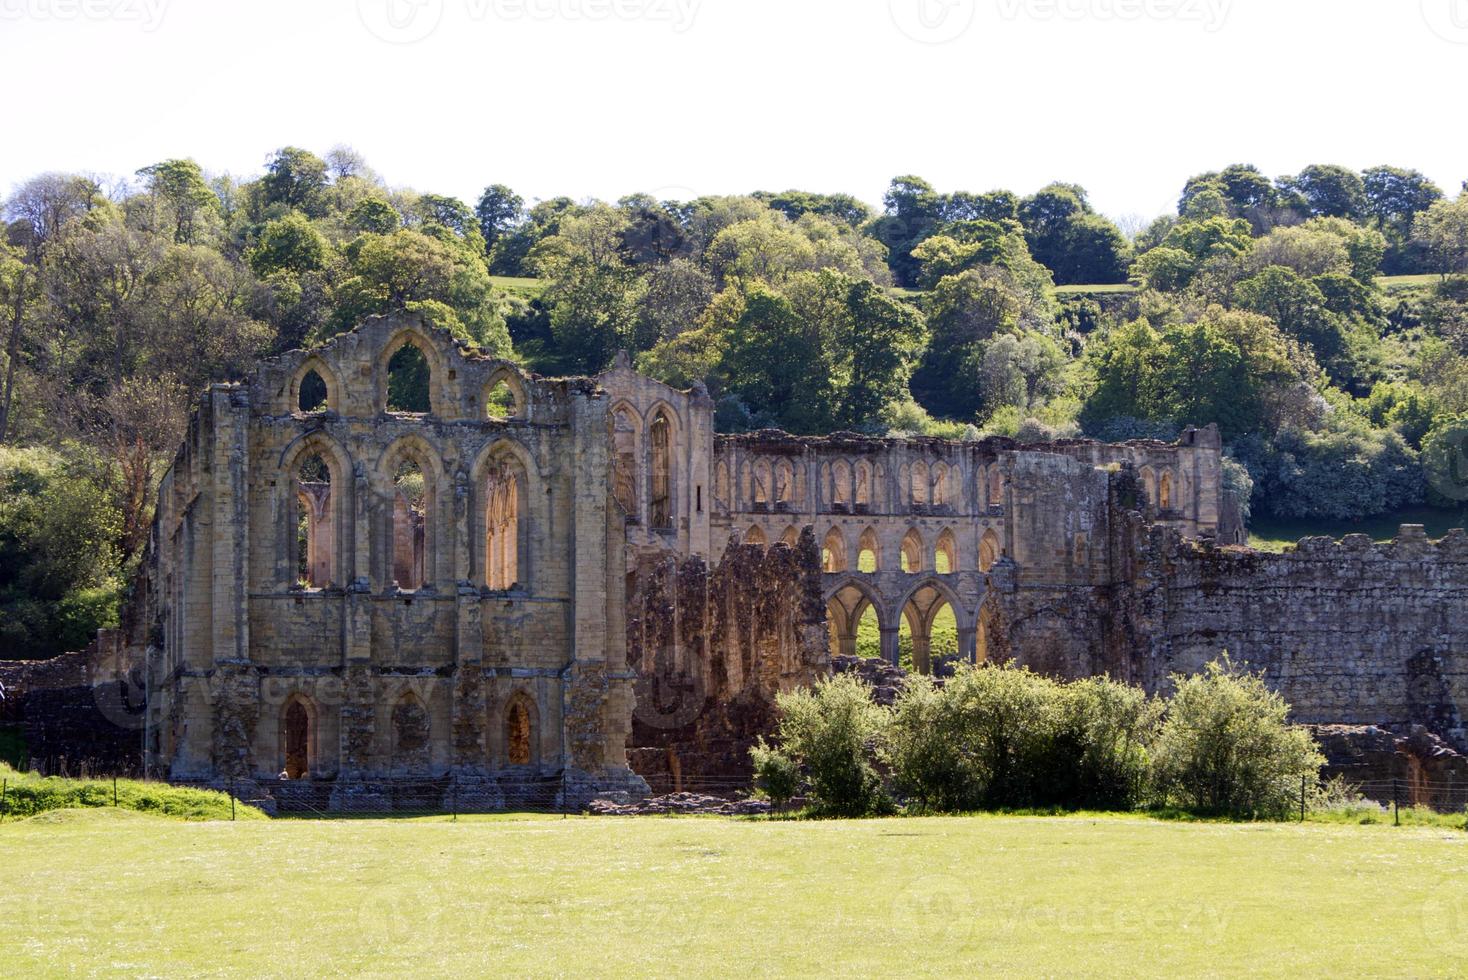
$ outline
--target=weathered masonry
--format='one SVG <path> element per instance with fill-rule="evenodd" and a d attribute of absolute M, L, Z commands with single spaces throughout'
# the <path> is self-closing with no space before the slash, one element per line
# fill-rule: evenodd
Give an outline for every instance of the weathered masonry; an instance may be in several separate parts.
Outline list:
<path fill-rule="evenodd" d="M 1105 471 L 1128 468 L 1140 482 L 1138 506 L 1155 525 L 1175 528 L 1186 537 L 1238 539 L 1242 532 L 1236 509 L 1222 489 L 1221 443 L 1216 428 L 1188 431 L 1176 446 L 1148 441 L 1115 446 L 1079 440 L 1026 446 L 1001 438 L 967 444 L 927 439 L 876 439 L 847 434 L 801 440 L 778 432 L 717 439 L 714 467 L 714 528 L 739 533 L 746 543 L 796 542 L 801 526 L 813 525 L 821 546 L 832 654 L 855 654 L 858 622 L 873 611 L 884 658 L 897 663 L 899 633 L 905 623 L 912 637 L 914 666 L 925 673 L 930 668 L 929 641 L 937 614 L 949 608 L 957 628 L 959 659 L 972 662 L 988 660 L 987 639 L 980 616 L 994 566 L 1002 559 L 1036 571 L 1040 580 L 1062 585 L 1108 557 Z M 1051 478 L 1035 488 L 1015 485 L 1016 466 L 1049 465 Z"/>
<path fill-rule="evenodd" d="M 282 354 L 244 381 L 207 391 L 161 489 L 151 548 L 116 656 L 147 688 L 140 739 L 148 772 L 171 779 L 307 787 L 330 805 L 380 805 L 393 779 L 447 780 L 481 803 L 577 805 L 595 795 L 701 782 L 709 789 L 746 779 L 750 741 L 773 726 L 776 696 L 827 675 L 832 654 L 854 653 L 863 616 L 891 662 L 907 648 L 918 671 L 935 668 L 934 625 L 951 611 L 958 660 L 1020 663 L 1064 677 L 1105 673 L 1160 689 L 1173 671 L 1195 671 L 1225 649 L 1265 671 L 1307 721 L 1424 727 L 1462 746 L 1468 561 L 1461 536 L 1433 545 L 1409 531 L 1394 545 L 1306 542 L 1294 555 L 1268 556 L 1245 550 L 1237 506 L 1224 489 L 1217 429 L 1188 430 L 1177 444 L 904 440 L 860 436 L 716 435 L 708 393 L 676 390 L 635 373 L 624 356 L 597 379 L 543 379 L 476 352 L 409 315 L 374 319 L 316 349 Z"/>

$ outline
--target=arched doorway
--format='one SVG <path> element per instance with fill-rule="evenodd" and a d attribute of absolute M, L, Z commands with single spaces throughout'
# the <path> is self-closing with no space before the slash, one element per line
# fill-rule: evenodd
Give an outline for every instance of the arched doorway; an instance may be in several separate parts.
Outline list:
<path fill-rule="evenodd" d="M 294 780 L 308 777 L 312 760 L 311 743 L 311 712 L 302 698 L 293 698 L 287 705 L 282 722 L 284 757 L 282 770 L 286 778 Z"/>

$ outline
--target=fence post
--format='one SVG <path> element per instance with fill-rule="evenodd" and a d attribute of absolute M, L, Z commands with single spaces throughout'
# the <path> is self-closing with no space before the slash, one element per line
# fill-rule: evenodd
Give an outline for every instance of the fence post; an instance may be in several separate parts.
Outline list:
<path fill-rule="evenodd" d="M 236 817 L 236 807 L 235 786 L 233 777 L 230 778 L 229 791 L 231 806 L 231 822 L 235 821 Z"/>
<path fill-rule="evenodd" d="M 1394 826 L 1400 826 L 1399 809 L 1399 781 L 1395 776 L 1393 779 L 1393 804 Z"/>
<path fill-rule="evenodd" d="M 115 774 L 112 780 L 113 796 L 114 800 L 113 801 L 114 808 L 118 808 L 118 792 L 117 777 Z"/>
<path fill-rule="evenodd" d="M 1300 820 L 1303 824 L 1306 819 L 1306 803 L 1307 781 L 1307 776 L 1303 773 L 1301 778 L 1300 815 Z"/>
<path fill-rule="evenodd" d="M 455 773 L 452 777 L 451 792 L 453 817 L 451 822 L 457 822 L 457 776 Z"/>
<path fill-rule="evenodd" d="M 0 821 L 2 823 L 7 812 L 6 798 L 8 787 L 8 778 L 0 779 Z"/>

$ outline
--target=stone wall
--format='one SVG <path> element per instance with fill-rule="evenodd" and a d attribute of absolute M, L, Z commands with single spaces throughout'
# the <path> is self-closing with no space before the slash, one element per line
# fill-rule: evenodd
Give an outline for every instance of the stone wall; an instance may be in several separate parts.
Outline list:
<path fill-rule="evenodd" d="M 655 789 L 716 791 L 746 785 L 750 770 L 748 751 L 757 736 L 774 731 L 776 694 L 811 685 L 830 671 L 819 556 L 813 531 L 807 526 L 793 548 L 781 543 L 768 548 L 731 541 L 718 565 L 712 568 L 700 557 L 681 558 L 671 554 L 645 555 L 630 577 L 627 625 L 629 662 L 637 671 L 637 705 L 628 742 L 630 763 Z"/>

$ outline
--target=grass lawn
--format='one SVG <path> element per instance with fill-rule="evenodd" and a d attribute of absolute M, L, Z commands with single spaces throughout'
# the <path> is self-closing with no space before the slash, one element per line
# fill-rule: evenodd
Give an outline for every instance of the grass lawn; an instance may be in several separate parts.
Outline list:
<path fill-rule="evenodd" d="M 1402 524 L 1423 524 L 1431 538 L 1437 539 L 1453 528 L 1468 528 L 1468 509 L 1450 510 L 1422 507 L 1359 522 L 1335 521 L 1279 521 L 1257 518 L 1250 521 L 1250 545 L 1258 550 L 1278 552 L 1306 537 L 1315 536 L 1341 537 L 1348 534 L 1364 533 L 1381 542 L 1394 539 Z"/>
<path fill-rule="evenodd" d="M 775 822 L 693 818 L 531 818 L 183 823 L 112 811 L 42 815 L 0 828 L 0 886 L 7 904 L 0 970 L 6 975 L 112 974 L 141 975 L 368 973 L 381 976 L 802 974 L 884 976 L 986 974 L 1437 975 L 1467 970 L 1468 835 L 1459 830 L 1380 826 L 1187 824 L 1118 817 L 975 817 L 846 822 Z"/>
<path fill-rule="evenodd" d="M 542 280 L 536 278 L 524 277 L 490 276 L 491 282 L 496 286 L 509 292 L 521 295 L 529 299 L 533 299 L 541 294 L 547 284 Z"/>

